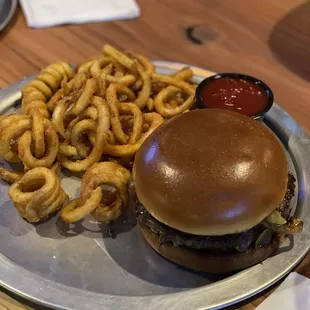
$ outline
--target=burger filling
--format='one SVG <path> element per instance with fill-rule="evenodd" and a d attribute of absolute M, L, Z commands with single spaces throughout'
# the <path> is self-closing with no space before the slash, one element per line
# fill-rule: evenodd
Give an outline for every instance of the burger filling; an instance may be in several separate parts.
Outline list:
<path fill-rule="evenodd" d="M 159 235 L 160 244 L 171 243 L 176 247 L 184 246 L 199 250 L 208 250 L 225 252 L 232 251 L 244 252 L 253 246 L 256 247 L 260 247 L 269 244 L 274 236 L 277 234 L 287 234 L 301 232 L 303 224 L 301 220 L 291 217 L 290 201 L 294 195 L 295 189 L 295 184 L 296 180 L 292 174 L 288 174 L 287 190 L 284 199 L 274 212 L 260 223 L 251 229 L 240 233 L 221 236 L 201 236 L 184 233 L 163 224 L 150 215 L 144 207 L 138 203 L 136 210 L 138 219 L 141 224 L 151 229 L 153 233 Z"/>

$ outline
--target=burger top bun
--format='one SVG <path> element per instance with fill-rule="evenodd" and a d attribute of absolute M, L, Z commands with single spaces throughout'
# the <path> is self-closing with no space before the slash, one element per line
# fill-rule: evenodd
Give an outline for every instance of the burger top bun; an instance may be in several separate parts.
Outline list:
<path fill-rule="evenodd" d="M 136 154 L 133 171 L 133 178 L 137 195 L 140 201 L 151 215 L 161 222 L 173 228 L 183 232 L 199 235 L 221 235 L 239 233 L 253 227 L 274 211 L 284 197 L 287 185 L 288 165 L 284 150 L 272 132 L 262 124 L 244 115 L 229 111 L 214 109 L 204 109 L 185 113 L 166 122 L 154 131 L 146 140 Z"/>

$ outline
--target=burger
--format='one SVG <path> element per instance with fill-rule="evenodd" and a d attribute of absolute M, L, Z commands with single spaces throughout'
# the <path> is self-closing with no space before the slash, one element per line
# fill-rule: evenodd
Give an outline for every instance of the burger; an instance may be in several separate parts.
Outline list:
<path fill-rule="evenodd" d="M 302 221 L 291 216 L 290 201 L 294 194 L 295 178 L 288 170 L 288 163 L 284 149 L 270 129 L 257 121 L 238 113 L 215 109 L 190 111 L 167 121 L 150 135 L 137 152 L 133 168 L 133 180 L 135 195 L 137 220 L 144 238 L 153 249 L 168 260 L 188 268 L 203 272 L 224 273 L 243 269 L 263 261 L 279 248 L 282 238 L 288 234 L 302 231 Z"/>

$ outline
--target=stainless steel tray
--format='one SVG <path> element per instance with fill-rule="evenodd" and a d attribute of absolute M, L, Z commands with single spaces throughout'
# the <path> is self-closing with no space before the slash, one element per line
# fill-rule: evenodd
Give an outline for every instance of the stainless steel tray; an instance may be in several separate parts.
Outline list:
<path fill-rule="evenodd" d="M 7 25 L 11 20 L 16 10 L 18 1 L 16 0 L 0 0 L 0 31 L 2 31 Z"/>
<path fill-rule="evenodd" d="M 170 263 L 158 255 L 145 243 L 135 225 L 134 219 L 127 213 L 114 226 L 118 235 L 116 239 L 106 238 L 106 225 L 94 223 L 90 218 L 78 225 L 69 227 L 60 221 L 56 216 L 42 224 L 32 225 L 22 220 L 18 215 L 7 195 L 8 185 L 0 183 L 0 284 L 6 288 L 26 298 L 55 309 L 144 309 L 184 309 L 189 310 L 219 308 L 235 303 L 251 296 L 270 286 L 290 271 L 306 254 L 310 247 L 310 156 L 310 139 L 295 121 L 283 110 L 275 104 L 266 117 L 266 123 L 276 134 L 286 148 L 291 170 L 298 178 L 298 192 L 296 198 L 292 203 L 297 213 L 305 222 L 303 233 L 292 238 L 280 249 L 278 254 L 271 257 L 263 263 L 236 274 L 226 277 L 195 273 Z M 5 112 L 18 106 L 20 97 L 20 88 L 32 78 L 28 77 L 0 92 L 0 112 Z M 79 179 L 65 172 L 62 181 L 63 186 L 71 197 L 78 195 Z M 167 74 L 183 66 L 182 64 L 157 61 L 155 63 L 159 72 Z M 194 68 L 197 82 L 212 73 L 202 69 Z"/>

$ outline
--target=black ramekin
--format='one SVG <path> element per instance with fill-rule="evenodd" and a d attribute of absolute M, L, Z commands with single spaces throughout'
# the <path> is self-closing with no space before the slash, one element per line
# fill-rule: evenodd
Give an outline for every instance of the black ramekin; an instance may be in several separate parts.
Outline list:
<path fill-rule="evenodd" d="M 265 115 L 270 109 L 272 106 L 274 102 L 274 96 L 272 91 L 265 83 L 258 79 L 248 75 L 236 73 L 220 73 L 218 74 L 217 74 L 207 78 L 200 82 L 196 89 L 196 100 L 199 107 L 203 109 L 208 108 L 208 104 L 203 102 L 203 99 L 201 95 L 201 91 L 205 84 L 211 81 L 212 80 L 222 78 L 237 78 L 250 81 L 255 83 L 255 84 L 260 86 L 265 92 L 266 95 L 268 99 L 268 102 L 265 108 L 261 111 L 250 117 L 261 122 L 263 119 Z"/>

